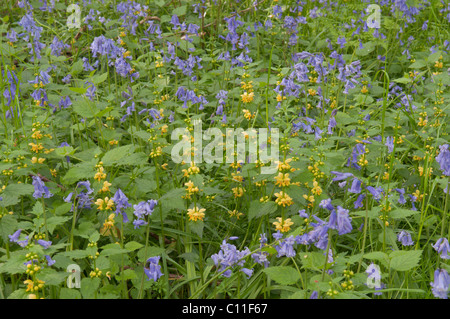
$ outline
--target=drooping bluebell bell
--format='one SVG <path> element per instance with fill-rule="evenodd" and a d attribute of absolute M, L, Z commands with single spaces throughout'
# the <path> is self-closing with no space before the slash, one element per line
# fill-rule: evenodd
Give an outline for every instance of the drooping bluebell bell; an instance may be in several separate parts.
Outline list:
<path fill-rule="evenodd" d="M 432 288 L 432 292 L 435 297 L 442 299 L 448 299 L 448 292 L 450 284 L 450 277 L 448 273 L 445 269 L 436 269 L 434 273 L 434 281 L 430 283 L 430 284 Z"/>
<path fill-rule="evenodd" d="M 344 180 L 350 177 L 351 177 L 355 176 L 351 173 L 343 173 L 336 171 L 331 171 L 332 175 L 333 174 L 337 176 L 333 178 L 332 181 L 339 181 Z"/>
<path fill-rule="evenodd" d="M 10 242 L 17 242 L 21 233 L 22 230 L 20 229 L 18 230 L 12 235 L 8 235 L 8 236 L 10 240 Z"/>
<path fill-rule="evenodd" d="M 276 249 L 278 253 L 277 257 L 283 257 L 281 256 L 291 257 L 295 257 L 296 253 L 293 246 L 295 242 L 294 236 L 291 235 L 280 242 L 280 244 L 275 246 L 275 250 Z"/>
<path fill-rule="evenodd" d="M 398 235 L 397 239 L 401 242 L 403 246 L 411 246 L 415 243 L 412 241 L 411 234 L 405 231 L 401 231 Z"/>
<path fill-rule="evenodd" d="M 26 236 L 24 240 L 20 241 L 18 240 L 16 243 L 23 248 L 26 247 L 29 243 L 29 236 Z"/>
<path fill-rule="evenodd" d="M 372 195 L 377 202 L 380 200 L 383 193 L 383 189 L 384 188 L 380 187 L 375 188 L 371 186 L 367 186 L 366 188 Z"/>
<path fill-rule="evenodd" d="M 163 274 L 161 271 L 161 267 L 159 264 L 160 256 L 154 256 L 156 257 L 151 257 L 147 259 L 146 264 L 144 268 L 144 271 L 147 276 L 147 280 L 151 280 L 152 279 L 156 282 Z"/>
<path fill-rule="evenodd" d="M 336 222 L 339 235 L 347 234 L 348 233 L 352 231 L 351 217 L 349 217 L 349 210 L 347 210 L 341 207 L 342 206 L 337 206 L 337 220 Z"/>
<path fill-rule="evenodd" d="M 149 200 L 147 201 L 142 201 L 135 205 L 133 205 L 134 212 L 132 213 L 138 218 L 132 222 L 136 229 L 137 228 L 148 223 L 144 222 L 145 216 L 151 215 L 153 212 L 155 207 L 158 203 L 158 201 L 154 200 Z"/>
<path fill-rule="evenodd" d="M 45 249 L 48 249 L 52 244 L 52 242 L 51 241 L 47 241 L 40 239 L 36 242 Z"/>
<path fill-rule="evenodd" d="M 357 178 L 354 178 L 352 182 L 351 188 L 348 189 L 348 192 L 352 193 L 357 194 L 361 193 L 361 186 L 362 182 Z"/>
<path fill-rule="evenodd" d="M 436 160 L 440 166 L 441 171 L 442 169 L 442 174 L 446 176 L 450 176 L 450 155 L 449 144 L 444 144 L 439 146 L 439 153 L 437 157 L 436 155 Z"/>
<path fill-rule="evenodd" d="M 49 255 L 45 255 L 45 257 L 47 261 L 47 266 L 50 267 L 57 262 L 55 261 L 57 260 L 52 260 L 50 256 Z"/>
<path fill-rule="evenodd" d="M 125 211 L 125 209 L 132 206 L 128 201 L 128 199 L 124 193 L 122 192 L 120 188 L 118 188 L 112 199 L 114 202 L 116 209 L 116 213 L 121 214 L 123 217 L 123 222 L 126 223 L 129 221 L 128 217 Z"/>
<path fill-rule="evenodd" d="M 211 258 L 214 262 L 215 266 L 218 267 L 218 271 L 221 272 L 225 270 L 226 268 L 230 267 L 238 266 L 243 267 L 245 261 L 245 257 L 251 254 L 250 250 L 246 247 L 243 251 L 239 251 L 235 245 L 229 244 L 224 240 L 221 246 L 221 250 L 217 253 L 212 255 Z M 230 277 L 232 273 L 232 269 L 228 269 L 221 275 L 225 277 Z"/>
<path fill-rule="evenodd" d="M 354 203 L 354 207 L 355 209 L 360 208 L 364 207 L 363 206 L 363 201 L 366 195 L 363 193 L 362 193 L 358 196 L 357 200 Z"/>
<path fill-rule="evenodd" d="M 439 253 L 440 253 L 440 257 L 443 259 L 450 259 L 450 255 L 448 254 L 450 251 L 450 246 L 448 241 L 447 238 L 439 238 L 435 244 L 431 246 Z"/>
<path fill-rule="evenodd" d="M 388 148 L 388 153 L 392 153 L 394 149 L 394 137 L 389 136 L 387 137 L 386 138 L 386 142 L 385 144 Z"/>
<path fill-rule="evenodd" d="M 40 198 L 49 198 L 53 196 L 53 195 L 45 185 L 44 183 L 39 176 L 33 176 L 32 179 L 33 179 L 32 186 L 33 184 L 35 190 L 33 196 L 33 197 L 37 199 Z"/>

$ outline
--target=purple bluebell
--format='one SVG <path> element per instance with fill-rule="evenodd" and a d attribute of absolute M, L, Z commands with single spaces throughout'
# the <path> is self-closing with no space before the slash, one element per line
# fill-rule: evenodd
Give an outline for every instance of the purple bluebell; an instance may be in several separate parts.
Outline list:
<path fill-rule="evenodd" d="M 122 192 L 120 188 L 118 188 L 112 199 L 114 202 L 116 209 L 116 213 L 121 214 L 122 214 L 123 218 L 123 222 L 126 223 L 129 221 L 128 217 L 125 211 L 125 209 L 132 206 L 128 201 L 128 199 L 124 193 Z"/>
<path fill-rule="evenodd" d="M 45 185 L 44 183 L 39 176 L 33 176 L 32 179 L 33 179 L 32 186 L 33 184 L 35 190 L 33 196 L 33 197 L 37 199 L 40 198 L 49 198 L 53 196 Z"/>
<path fill-rule="evenodd" d="M 48 249 L 52 244 L 52 242 L 51 241 L 47 241 L 40 239 L 36 242 L 40 245 L 45 249 Z"/>
<path fill-rule="evenodd" d="M 440 166 L 441 171 L 442 169 L 442 174 L 446 176 L 450 176 L 450 153 L 449 146 L 448 144 L 444 144 L 439 146 L 440 151 L 438 156 L 436 156 L 436 160 Z"/>
<path fill-rule="evenodd" d="M 375 188 L 371 186 L 367 186 L 366 188 L 372 195 L 377 202 L 380 200 L 383 193 L 383 189 L 384 188 L 380 187 Z"/>
<path fill-rule="evenodd" d="M 280 244 L 275 246 L 275 250 L 276 249 L 278 253 L 277 257 L 283 257 L 281 256 L 291 257 L 295 257 L 296 253 L 293 246 L 295 242 L 294 236 L 289 236 L 280 242 Z"/>
<path fill-rule="evenodd" d="M 349 211 L 345 209 L 340 206 L 337 206 L 337 228 L 339 235 L 347 234 L 348 233 L 352 231 L 351 217 L 349 217 Z"/>
<path fill-rule="evenodd" d="M 398 235 L 397 239 L 401 242 L 403 246 L 411 246 L 415 243 L 412 241 L 411 234 L 405 231 L 401 231 Z"/>
<path fill-rule="evenodd" d="M 333 178 L 332 181 L 339 181 L 344 180 L 350 177 L 351 177 L 355 176 L 351 173 L 343 173 L 336 171 L 331 171 L 332 175 L 333 174 L 337 176 Z"/>
<path fill-rule="evenodd" d="M 355 178 L 354 178 L 352 182 L 351 188 L 348 189 L 348 192 L 356 194 L 360 194 L 361 192 L 361 183 L 362 183 L 359 179 Z"/>
<path fill-rule="evenodd" d="M 440 253 L 440 257 L 443 259 L 450 259 L 450 257 L 448 254 L 450 251 L 450 246 L 448 241 L 447 238 L 439 238 L 435 244 L 431 246 L 439 253 Z"/>
<path fill-rule="evenodd" d="M 147 276 L 147 280 L 151 280 L 152 279 L 156 282 L 163 274 L 161 271 L 161 267 L 159 264 L 160 256 L 155 256 L 157 257 L 151 257 L 147 259 L 146 264 L 144 268 L 144 271 Z"/>
<path fill-rule="evenodd" d="M 56 263 L 56 261 L 51 259 L 52 258 L 48 255 L 45 255 L 45 257 L 47 261 L 47 266 L 51 267 L 52 265 Z"/>
<path fill-rule="evenodd" d="M 429 283 L 431 284 L 432 290 L 433 295 L 437 298 L 444 299 L 448 299 L 448 291 L 450 284 L 450 277 L 446 270 L 444 269 L 436 269 L 434 273 L 434 282 Z"/>
<path fill-rule="evenodd" d="M 10 242 L 17 242 L 21 233 L 22 230 L 20 229 L 18 230 L 12 235 L 8 235 L 8 236 L 10 240 Z"/>
<path fill-rule="evenodd" d="M 29 238 L 27 235 L 24 240 L 20 241 L 17 241 L 16 243 L 23 248 L 27 246 L 29 243 Z"/>
<path fill-rule="evenodd" d="M 358 196 L 357 200 L 354 203 L 354 207 L 355 209 L 360 208 L 364 207 L 363 206 L 363 201 L 366 195 L 363 193 L 362 193 Z"/>

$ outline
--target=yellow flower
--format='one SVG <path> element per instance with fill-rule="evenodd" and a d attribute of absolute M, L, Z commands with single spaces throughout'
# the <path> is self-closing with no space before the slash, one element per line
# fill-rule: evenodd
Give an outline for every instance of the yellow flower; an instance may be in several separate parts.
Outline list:
<path fill-rule="evenodd" d="M 200 169 L 196 166 L 195 166 L 194 162 L 191 162 L 191 166 L 187 169 L 183 169 L 184 177 L 189 177 L 191 175 L 196 174 L 200 172 Z"/>
<path fill-rule="evenodd" d="M 109 186 L 113 185 L 107 181 L 105 181 L 103 182 L 103 186 L 100 191 L 101 192 L 108 192 L 110 191 Z"/>
<path fill-rule="evenodd" d="M 189 182 L 185 183 L 186 188 L 187 187 L 186 191 L 190 194 L 197 193 L 199 191 L 198 187 L 195 187 L 193 182 L 190 179 Z"/>
<path fill-rule="evenodd" d="M 95 203 L 98 207 L 96 208 L 101 211 L 104 210 L 112 210 L 113 206 L 114 206 L 114 202 L 113 200 L 108 198 L 109 197 L 105 197 L 105 199 L 103 199 L 99 198 Z"/>
<path fill-rule="evenodd" d="M 232 211 L 228 211 L 228 212 L 230 215 L 230 217 L 234 217 L 233 216 L 237 218 L 238 219 L 240 219 L 238 218 L 244 214 L 237 211 L 238 210 L 234 210 Z"/>
<path fill-rule="evenodd" d="M 206 210 L 205 208 L 199 209 L 197 208 L 199 207 L 195 207 L 192 209 L 188 209 L 188 211 L 187 213 L 189 217 L 189 220 L 194 221 L 201 220 L 202 222 L 205 216 L 204 211 Z"/>
<path fill-rule="evenodd" d="M 316 195 L 320 196 L 322 194 L 322 190 L 320 186 L 319 186 L 317 181 L 314 180 L 313 183 L 313 187 L 311 191 L 314 195 Z"/>
<path fill-rule="evenodd" d="M 285 206 L 289 206 L 293 204 L 293 200 L 292 199 L 289 195 L 282 191 L 281 191 L 278 193 L 273 194 L 278 198 L 274 201 L 279 205 L 285 207 Z"/>
<path fill-rule="evenodd" d="M 245 189 L 240 186 L 237 187 L 233 188 L 232 187 L 232 191 L 234 195 L 234 197 L 239 198 L 237 197 L 242 197 L 245 191 Z"/>
<path fill-rule="evenodd" d="M 275 225 L 277 231 L 286 232 L 290 230 L 290 226 L 294 224 L 289 217 L 288 219 L 287 219 L 283 221 L 281 217 L 277 217 L 278 222 L 274 222 L 273 224 Z"/>
<path fill-rule="evenodd" d="M 36 152 L 34 153 L 38 153 L 41 150 L 43 149 L 43 145 L 40 143 L 36 144 L 32 143 L 27 144 L 31 146 L 31 151 Z"/>
<path fill-rule="evenodd" d="M 97 181 L 99 181 L 106 178 L 106 174 L 104 173 L 104 169 L 103 167 L 99 167 L 97 172 L 94 177 Z"/>
<path fill-rule="evenodd" d="M 282 187 L 283 186 L 288 186 L 290 185 L 290 181 L 289 174 L 287 173 L 281 173 L 281 172 L 277 175 L 279 176 L 274 177 L 276 181 L 275 185 Z"/>
<path fill-rule="evenodd" d="M 253 101 L 254 97 L 254 93 L 252 91 L 250 94 L 246 92 L 244 92 L 241 96 L 243 104 L 244 103 L 249 103 Z"/>
<path fill-rule="evenodd" d="M 33 164 L 37 164 L 36 163 L 42 164 L 45 160 L 45 158 L 41 158 L 33 157 L 32 158 L 31 160 Z"/>

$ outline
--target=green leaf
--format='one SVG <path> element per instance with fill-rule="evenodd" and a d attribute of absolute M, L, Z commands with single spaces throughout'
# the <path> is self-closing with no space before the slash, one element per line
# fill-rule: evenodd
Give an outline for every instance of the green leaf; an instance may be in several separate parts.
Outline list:
<path fill-rule="evenodd" d="M 139 250 L 137 255 L 140 262 L 144 262 L 150 257 L 160 256 L 164 251 L 165 250 L 160 247 L 152 246 L 148 247 L 147 246 L 147 250 L 145 247 Z"/>
<path fill-rule="evenodd" d="M 132 241 L 125 244 L 125 248 L 130 251 L 133 251 L 139 249 L 144 246 L 142 244 L 135 241 Z"/>
<path fill-rule="evenodd" d="M 9 215 L 4 215 L 0 220 L 0 235 L 4 242 L 8 242 L 9 241 L 9 237 L 8 236 L 13 234 L 17 229 L 18 227 L 18 223 L 16 219 L 13 216 Z"/>
<path fill-rule="evenodd" d="M 29 293 L 24 289 L 17 289 L 8 296 L 7 299 L 28 299 L 28 295 Z"/>
<path fill-rule="evenodd" d="M 390 254 L 391 261 L 390 263 L 390 267 L 395 270 L 400 271 L 406 271 L 410 270 L 418 265 L 419 263 L 422 252 L 422 250 L 413 250 L 409 251 L 395 251 Z"/>
<path fill-rule="evenodd" d="M 90 101 L 85 99 L 84 101 L 80 100 L 75 100 L 77 101 L 73 102 L 72 108 L 74 111 L 76 113 L 82 117 L 85 118 L 91 118 L 95 116 L 98 111 L 98 110 L 95 105 Z"/>
<path fill-rule="evenodd" d="M 263 271 L 273 280 L 280 284 L 285 285 L 290 285 L 294 284 L 300 280 L 300 276 L 298 272 L 294 268 L 287 266 L 277 266 L 273 267 L 269 267 L 264 269 Z"/>
<path fill-rule="evenodd" d="M 58 272 L 53 269 L 48 268 L 44 268 L 43 270 L 38 273 L 37 278 L 44 281 L 46 286 L 47 285 L 58 285 L 65 281 L 69 274 L 68 272 Z"/>
<path fill-rule="evenodd" d="M 130 145 L 121 146 L 113 149 L 109 151 L 103 156 L 102 161 L 105 167 L 106 166 L 111 166 L 115 164 L 120 164 L 121 161 L 132 154 L 134 149 L 134 145 L 128 144 Z"/>
<path fill-rule="evenodd" d="M 91 253 L 89 251 L 85 250 L 74 250 L 62 253 L 60 253 L 64 256 L 66 256 L 75 259 L 80 259 L 88 257 Z"/>
<path fill-rule="evenodd" d="M 71 219 L 71 217 L 55 216 L 53 216 L 47 219 L 47 228 L 50 234 L 53 234 L 54 229 L 58 226 L 63 224 L 67 221 Z"/>
<path fill-rule="evenodd" d="M 185 4 L 184 6 L 180 6 L 176 8 L 172 11 L 172 15 L 177 15 L 179 17 L 186 14 L 187 8 L 187 7 Z"/>
<path fill-rule="evenodd" d="M 267 202 L 262 204 L 259 200 L 255 200 L 250 203 L 249 211 L 249 215 L 248 216 L 249 220 L 267 215 L 269 215 L 273 213 L 277 210 L 278 207 L 276 203 L 272 201 Z"/>
<path fill-rule="evenodd" d="M 85 179 L 93 177 L 95 173 L 94 170 L 92 166 L 84 165 L 79 165 L 81 166 L 77 166 L 70 168 L 62 179 L 63 184 L 71 184 L 83 179 Z"/>
<path fill-rule="evenodd" d="M 81 299 L 81 295 L 78 289 L 72 288 L 73 289 L 67 288 L 61 288 L 60 293 L 59 299 Z"/>
<path fill-rule="evenodd" d="M 101 75 L 94 75 L 96 76 L 92 77 L 91 82 L 95 85 L 97 85 L 105 81 L 108 77 L 108 72 L 106 72 Z"/>
<path fill-rule="evenodd" d="M 420 213 L 419 211 L 415 211 L 406 209 L 396 209 L 390 212 L 389 211 L 389 216 L 394 219 L 399 219 L 408 217 Z"/>
<path fill-rule="evenodd" d="M 0 203 L 0 207 L 5 207 L 15 205 L 19 203 L 20 202 L 19 197 L 22 196 L 27 195 L 31 195 L 34 191 L 34 187 L 32 186 L 33 185 L 20 183 L 21 184 L 12 184 L 8 185 L 2 193 L 2 195 L 1 195 L 3 199 Z"/>
<path fill-rule="evenodd" d="M 383 252 L 377 251 L 373 252 L 371 252 L 363 255 L 363 258 L 371 260 L 374 260 L 379 261 L 383 263 L 383 265 L 387 266 L 389 261 L 389 258 L 387 254 Z"/>
<path fill-rule="evenodd" d="M 204 222 L 199 220 L 195 221 L 189 221 L 188 224 L 189 229 L 196 234 L 201 238 L 202 238 L 204 226 Z"/>
<path fill-rule="evenodd" d="M 83 297 L 83 299 L 94 299 L 100 284 L 100 278 L 95 277 L 97 278 L 83 278 L 81 281 L 80 286 L 80 290 L 81 294 Z"/>
<path fill-rule="evenodd" d="M 185 208 L 185 204 L 183 199 L 181 198 L 185 193 L 186 192 L 184 188 L 174 188 L 168 192 L 160 198 L 159 202 L 162 206 L 162 209 L 167 211 L 173 209 L 179 209 L 184 210 Z"/>

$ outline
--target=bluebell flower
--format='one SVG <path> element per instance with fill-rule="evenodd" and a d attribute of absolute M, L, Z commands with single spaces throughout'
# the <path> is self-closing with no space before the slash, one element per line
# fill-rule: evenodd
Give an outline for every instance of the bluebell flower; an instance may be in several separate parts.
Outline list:
<path fill-rule="evenodd" d="M 357 200 L 354 203 L 354 207 L 355 209 L 360 208 L 364 207 L 363 206 L 363 201 L 366 195 L 363 193 L 362 193 L 358 196 Z"/>
<path fill-rule="evenodd" d="M 20 241 L 17 241 L 16 243 L 23 248 L 27 246 L 29 243 L 29 238 L 27 235 L 24 240 Z"/>
<path fill-rule="evenodd" d="M 118 188 L 112 199 L 114 202 L 116 209 L 116 213 L 121 214 L 122 214 L 123 218 L 123 222 L 126 223 L 129 221 L 126 213 L 124 210 L 127 208 L 132 206 L 128 201 L 128 199 L 124 193 L 122 192 L 120 188 Z"/>
<path fill-rule="evenodd" d="M 52 242 L 51 241 L 47 241 L 40 239 L 36 242 L 40 245 L 45 249 L 48 249 L 52 244 Z"/>
<path fill-rule="evenodd" d="M 442 299 L 448 299 L 448 291 L 450 283 L 450 277 L 445 269 L 436 269 L 434 273 L 434 282 L 431 282 L 430 284 L 432 288 L 432 292 L 435 297 Z"/>
<path fill-rule="evenodd" d="M 403 246 L 411 246 L 415 243 L 412 241 L 411 234 L 405 231 L 401 231 L 398 235 L 398 241 L 400 241 L 401 242 Z"/>
<path fill-rule="evenodd" d="M 12 235 L 8 235 L 8 236 L 10 240 L 10 242 L 17 242 L 21 233 L 22 230 L 20 229 L 18 230 Z"/>
<path fill-rule="evenodd" d="M 377 202 L 381 199 L 381 195 L 383 194 L 383 189 L 384 188 L 380 187 L 375 188 L 371 186 L 367 186 L 366 188 L 372 195 Z"/>
<path fill-rule="evenodd" d="M 387 137 L 386 138 L 386 142 L 385 144 L 388 148 L 388 153 L 392 153 L 394 149 L 394 138 L 389 136 Z"/>
<path fill-rule="evenodd" d="M 33 197 L 37 199 L 40 198 L 49 198 L 53 196 L 45 185 L 43 181 L 41 180 L 39 176 L 33 176 L 32 179 L 33 179 L 32 186 L 33 184 L 35 190 L 33 196 Z"/>
<path fill-rule="evenodd" d="M 243 259 L 251 253 L 248 247 L 241 251 L 239 251 L 235 245 L 229 244 L 224 240 L 221 246 L 221 250 L 216 254 L 212 254 L 211 258 L 218 269 L 219 272 L 223 272 L 226 268 L 231 267 L 238 266 L 242 267 L 246 261 Z M 228 269 L 221 275 L 225 277 L 230 277 L 232 273 L 231 269 Z"/>
<path fill-rule="evenodd" d="M 351 188 L 348 189 L 348 192 L 357 194 L 361 193 L 361 183 L 362 183 L 359 179 L 355 178 L 354 178 L 352 182 L 352 184 Z"/>
<path fill-rule="evenodd" d="M 339 36 L 337 40 L 337 44 L 339 44 L 341 48 L 344 48 L 346 43 L 346 41 L 345 37 L 341 37 Z"/>
<path fill-rule="evenodd" d="M 45 257 L 47 261 L 47 264 L 50 268 L 54 263 L 55 265 L 56 261 L 51 259 L 52 258 L 48 255 L 45 255 Z"/>
<path fill-rule="evenodd" d="M 334 210 L 334 206 L 331 203 L 331 198 L 327 198 L 329 199 L 322 200 L 319 204 L 319 207 L 326 209 L 330 211 Z"/>
<path fill-rule="evenodd" d="M 150 215 L 153 213 L 154 209 L 158 202 L 155 200 L 149 200 L 147 201 L 143 201 L 137 204 L 138 205 L 133 205 L 134 210 L 134 214 L 137 218 L 137 220 L 133 221 L 133 225 L 135 226 L 135 229 L 138 228 L 143 225 L 147 224 L 144 220 L 145 216 Z"/>
<path fill-rule="evenodd" d="M 144 267 L 144 271 L 147 276 L 147 280 L 151 280 L 152 279 L 156 282 L 163 274 L 161 271 L 161 267 L 159 264 L 160 256 L 155 256 L 157 257 L 152 257 L 148 258 L 146 262 L 146 266 Z"/>
<path fill-rule="evenodd" d="M 251 277 L 254 271 L 253 269 L 243 268 L 240 270 L 243 272 L 247 275 L 248 279 L 249 278 Z"/>
<path fill-rule="evenodd" d="M 448 254 L 450 250 L 450 246 L 448 241 L 447 238 L 441 238 L 433 245 L 432 246 L 437 252 L 441 254 L 440 257 L 443 259 L 450 259 L 450 257 Z"/>
<path fill-rule="evenodd" d="M 311 294 L 309 299 L 318 299 L 318 291 L 313 291 Z"/>
<path fill-rule="evenodd" d="M 339 235 L 342 235 L 351 232 L 352 228 L 351 222 L 351 218 L 349 216 L 349 211 L 345 209 L 340 206 L 337 206 L 337 228 Z"/>
<path fill-rule="evenodd" d="M 400 194 L 399 196 L 398 203 L 403 204 L 407 203 L 406 202 L 406 200 L 404 196 L 405 192 L 404 188 L 399 189 L 399 188 L 394 189 Z"/>
<path fill-rule="evenodd" d="M 280 245 L 276 245 L 275 248 L 276 249 L 278 253 L 277 257 L 283 257 L 281 256 L 291 257 L 295 257 L 296 253 L 293 246 L 295 242 L 294 236 L 289 236 L 280 242 Z"/>
<path fill-rule="evenodd" d="M 436 160 L 439 164 L 442 171 L 442 174 L 446 176 L 450 176 L 450 155 L 449 146 L 448 144 L 444 144 L 439 146 L 440 151 L 438 156 L 436 156 Z"/>
<path fill-rule="evenodd" d="M 355 176 L 351 173 L 343 173 L 335 171 L 331 171 L 332 175 L 333 174 L 337 176 L 331 180 L 333 181 L 339 181 Z"/>

